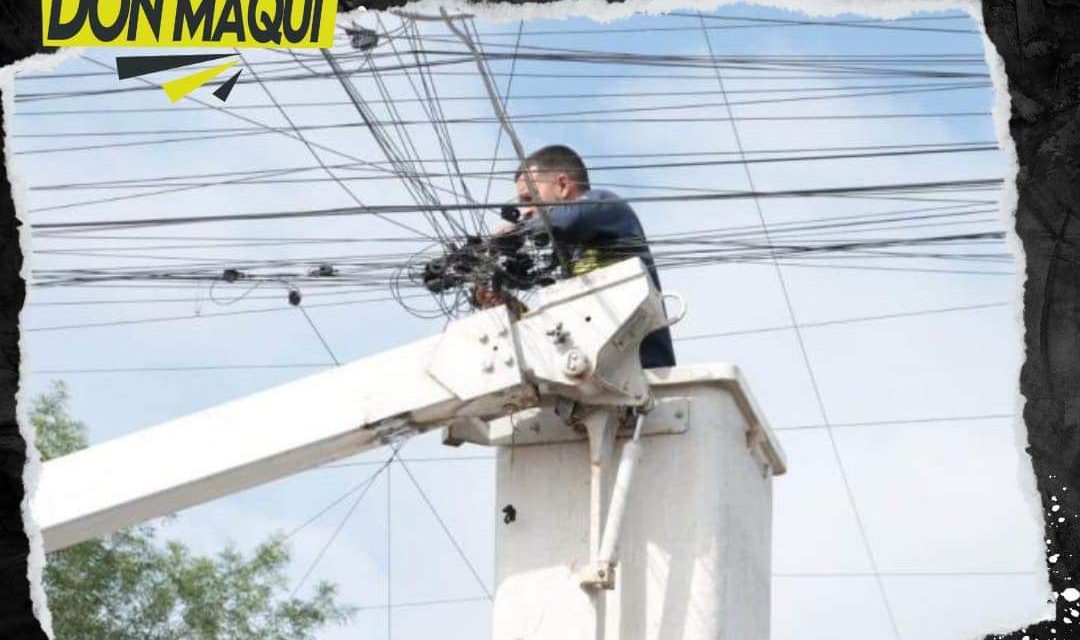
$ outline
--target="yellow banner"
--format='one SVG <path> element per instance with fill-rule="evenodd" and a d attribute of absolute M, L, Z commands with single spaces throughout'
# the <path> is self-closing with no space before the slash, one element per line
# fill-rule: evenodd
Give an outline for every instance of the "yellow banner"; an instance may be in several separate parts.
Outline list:
<path fill-rule="evenodd" d="M 48 46 L 196 47 L 279 48 L 331 48 L 333 41 L 337 0 L 42 0 L 43 43 Z"/>

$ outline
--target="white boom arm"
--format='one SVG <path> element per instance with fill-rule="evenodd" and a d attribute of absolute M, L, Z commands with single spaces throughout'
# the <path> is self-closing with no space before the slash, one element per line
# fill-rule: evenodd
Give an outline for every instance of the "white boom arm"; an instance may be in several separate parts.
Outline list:
<path fill-rule="evenodd" d="M 640 365 L 637 348 L 645 335 L 668 324 L 660 297 L 640 260 L 632 259 L 540 290 L 535 308 L 514 321 L 505 307 L 489 309 L 449 324 L 444 333 L 97 445 L 45 463 L 32 504 L 32 514 L 42 531 L 47 552 L 342 458 L 462 419 L 491 419 L 559 397 L 591 405 L 641 406 L 649 401 L 649 390 Z"/>

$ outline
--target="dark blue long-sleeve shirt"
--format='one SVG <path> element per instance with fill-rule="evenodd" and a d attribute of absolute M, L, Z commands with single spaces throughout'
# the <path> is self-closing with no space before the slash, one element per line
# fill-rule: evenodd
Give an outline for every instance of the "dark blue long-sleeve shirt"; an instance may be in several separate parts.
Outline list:
<path fill-rule="evenodd" d="M 660 289 L 659 277 L 640 222 L 632 207 L 610 191 L 594 189 L 584 192 L 580 200 L 548 207 L 548 216 L 556 243 L 567 252 L 572 274 L 577 275 L 635 256 L 643 260 L 655 286 Z M 645 368 L 675 366 L 675 360 L 671 335 L 667 327 L 651 333 L 644 338 L 640 347 L 641 364 Z M 518 230 L 527 234 L 543 230 L 543 222 L 538 216 L 519 224 Z"/>

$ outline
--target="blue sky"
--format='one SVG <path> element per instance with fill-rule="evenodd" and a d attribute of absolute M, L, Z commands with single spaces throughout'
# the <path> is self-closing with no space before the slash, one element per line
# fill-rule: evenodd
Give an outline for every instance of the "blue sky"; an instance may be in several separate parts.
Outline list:
<path fill-rule="evenodd" d="M 1019 486 L 1030 479 L 1013 424 L 1020 353 L 1018 325 L 1010 305 L 804 328 L 802 335 L 829 423 L 875 423 L 832 430 L 853 490 L 848 498 L 826 430 L 823 419 L 793 331 L 790 320 L 776 271 L 767 263 L 723 263 L 661 272 L 665 288 L 687 296 L 691 313 L 674 331 L 681 362 L 732 361 L 741 367 L 789 456 L 791 472 L 775 483 L 773 638 L 845 638 L 893 636 L 852 511 L 858 508 L 902 638 L 963 638 L 1019 624 L 1033 616 L 1046 596 L 1039 528 Z M 296 378 L 330 362 L 304 317 L 286 305 L 283 286 L 269 284 L 236 302 L 243 289 L 221 285 L 176 289 L 34 288 L 22 320 L 31 394 L 61 377 L 71 389 L 73 409 L 100 441 Z M 48 210 L 87 199 L 136 194 L 137 190 L 49 190 L 44 185 L 309 165 L 313 161 L 304 145 L 279 134 L 20 156 L 44 147 L 100 144 L 106 137 L 29 138 L 38 134 L 163 130 L 127 140 L 166 139 L 176 130 L 249 125 L 186 100 L 173 111 L 160 91 L 18 101 L 11 145 L 27 186 L 30 223 L 342 207 L 355 201 L 333 182 L 222 186 Z M 400 468 L 380 476 L 311 576 L 340 582 L 345 599 L 366 607 L 347 628 L 326 631 L 324 639 L 385 636 L 387 581 L 395 604 L 482 597 L 482 592 Z M 989 113 L 994 98 L 987 78 L 979 86 L 940 92 L 733 106 L 745 150 L 995 141 L 989 115 L 927 116 L 936 113 Z M 954 260 L 869 258 L 846 266 L 924 268 L 924 272 L 784 266 L 784 282 L 799 324 L 1009 302 L 1015 293 L 1014 264 L 974 264 L 965 274 Z M 402 231 L 371 217 L 175 227 L 140 233 L 193 240 L 32 238 L 32 269 L 151 264 L 207 259 L 259 260 L 403 251 L 399 242 L 243 247 L 205 247 L 207 237 L 384 238 Z M 817 56 L 975 55 L 964 71 L 986 74 L 979 35 L 854 27 L 759 26 L 729 18 L 805 19 L 791 12 L 737 5 L 719 9 L 710 34 L 715 55 Z M 528 72 L 599 73 L 593 65 L 520 61 L 507 104 L 511 114 L 710 103 L 665 113 L 679 117 L 726 118 L 715 78 L 678 78 L 686 70 L 629 69 L 653 78 L 535 77 Z M 289 531 L 374 470 L 367 464 L 316 470 L 186 511 L 163 531 L 209 552 L 230 540 L 249 547 L 274 529 Z M 458 457 L 410 465 L 465 553 L 491 589 L 495 518 L 492 452 L 476 447 L 449 450 L 425 436 L 404 449 L 407 459 Z M 1001 177 L 1008 163 L 994 152 L 751 165 L 758 191 Z M 516 126 L 527 148 L 562 141 L 588 154 L 732 152 L 736 142 L 729 122 L 621 123 L 601 118 Z M 307 290 L 309 312 L 339 360 L 354 359 L 439 331 L 443 321 L 413 317 L 393 301 L 354 303 L 386 293 Z M 577 33 L 602 27 L 586 18 L 527 21 L 522 45 L 672 55 L 708 54 L 697 17 L 639 16 L 607 23 L 608 33 Z M 741 165 L 596 171 L 592 179 L 627 195 L 653 195 L 683 189 L 743 190 L 748 183 Z M 758 223 L 756 204 L 749 199 L 701 203 L 658 203 L 637 207 L 650 236 Z M 490 605 L 482 600 L 393 609 L 393 637 L 487 637 Z M 833 198 L 760 200 L 769 225 L 949 203 Z M 761 99 L 761 91 L 922 82 L 918 79 L 762 78 L 771 71 L 721 71 L 731 101 Z M 106 75 L 74 78 L 36 72 L 15 82 L 19 94 L 133 86 Z M 292 539 L 298 580 L 345 514 L 333 510 Z M 340 85 L 326 79 L 267 85 L 280 103 L 344 101 Z M 363 128 L 309 131 L 308 139 L 357 158 L 380 159 Z M 459 157 L 489 157 L 496 143 L 494 124 L 453 126 Z M 991 191 L 942 195 L 987 201 L 977 222 L 940 228 L 940 233 L 1005 230 Z M 297 125 L 356 122 L 351 105 L 289 107 Z M 354 181 L 354 194 L 368 204 L 404 204 L 408 194 L 392 181 Z M 309 364 L 304 367 L 78 373 L 47 371 L 192 366 Z M 440 96 L 481 96 L 477 77 L 438 76 Z M 477 22 L 485 45 L 514 44 L 517 22 Z M 258 84 L 241 84 L 226 106 L 272 106 Z M 449 101 L 448 114 L 487 117 L 491 108 L 481 101 Z M 195 319 L 61 329 L 55 327 L 197 314 Z M 50 74 L 106 70 L 84 59 L 72 57 Z M 971 19 L 897 23 L 931 28 L 976 29 Z M 274 108 L 240 112 L 272 127 L 288 124 Z M 439 155 L 429 130 L 416 127 L 416 147 L 431 157 Z M 513 95 L 656 93 L 544 100 Z M 112 109 L 108 114 L 29 115 L 36 110 Z M 279 53 L 245 53 L 247 62 L 290 60 Z M 504 179 L 491 187 L 492 202 L 513 197 Z M 84 55 L 110 66 L 116 50 L 88 50 Z M 413 95 L 399 77 L 387 83 L 392 96 Z M 753 120 L 753 117 L 831 116 L 829 120 Z M 919 114 L 923 117 L 851 119 L 859 114 Z M 937 233 L 933 229 L 893 230 L 862 235 Z M 376 100 L 378 88 L 362 78 L 356 86 Z M 373 452 L 352 462 L 382 461 L 386 452 Z M 275 311 L 221 316 L 212 314 L 263 308 Z M 496 61 L 493 71 L 508 73 L 510 61 Z M 162 109 L 148 113 L 119 112 L 141 106 Z M 342 156 L 322 152 L 326 163 L 342 163 Z M 470 183 L 476 194 L 486 191 L 486 180 Z M 416 103 L 401 112 L 421 117 Z M 205 89 L 193 97 L 216 102 Z M 1004 243 L 978 251 L 1008 251 Z M 422 226 L 418 215 L 398 218 Z M 329 300 L 355 304 L 313 306 Z"/>

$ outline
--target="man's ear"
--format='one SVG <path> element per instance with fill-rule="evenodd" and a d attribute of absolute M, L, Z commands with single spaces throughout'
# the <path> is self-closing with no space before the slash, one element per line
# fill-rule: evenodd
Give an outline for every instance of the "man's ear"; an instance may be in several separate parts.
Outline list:
<path fill-rule="evenodd" d="M 566 173 L 558 173 L 556 179 L 556 184 L 558 189 L 558 193 L 561 199 L 565 200 L 571 198 L 574 194 L 575 184 Z"/>

